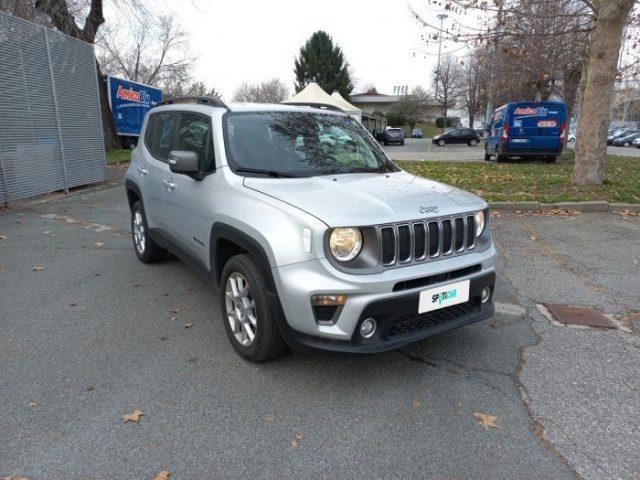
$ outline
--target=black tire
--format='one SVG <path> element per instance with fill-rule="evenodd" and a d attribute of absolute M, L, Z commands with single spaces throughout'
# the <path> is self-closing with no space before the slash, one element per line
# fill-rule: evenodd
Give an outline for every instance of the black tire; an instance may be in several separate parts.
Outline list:
<path fill-rule="evenodd" d="M 145 263 L 153 263 L 163 259 L 166 255 L 166 251 L 155 242 L 151 236 L 143 206 L 142 201 L 136 201 L 133 205 L 131 211 L 131 228 L 134 250 L 139 260 Z M 138 221 L 142 221 L 140 227 L 135 226 Z M 135 218 L 138 212 L 140 215 L 140 219 Z M 142 237 L 143 241 L 137 241 Z"/>
<path fill-rule="evenodd" d="M 468 144 L 469 146 L 474 147 L 478 144 L 477 140 L 473 139 L 468 142 Z"/>
<path fill-rule="evenodd" d="M 491 161 L 491 156 L 485 148 L 484 162 L 485 161 Z"/>
<path fill-rule="evenodd" d="M 274 309 L 272 309 L 266 281 L 258 266 L 250 255 L 242 254 L 233 257 L 227 261 L 223 269 L 219 291 L 219 298 L 224 326 L 228 337 L 233 347 L 240 356 L 252 362 L 260 362 L 276 358 L 286 352 L 287 346 L 278 329 Z M 227 299 L 226 292 L 228 279 L 234 273 L 239 274 L 245 279 L 249 286 L 251 298 L 255 306 L 255 315 L 256 321 L 255 336 L 250 345 L 245 346 L 237 339 L 232 329 L 227 312 Z"/>
<path fill-rule="evenodd" d="M 630 145 L 630 143 L 628 142 L 624 142 L 623 147 L 629 147 Z"/>
<path fill-rule="evenodd" d="M 508 161 L 508 157 L 505 157 L 505 156 L 498 153 L 496 153 L 495 157 L 495 161 L 498 163 L 504 163 Z"/>
<path fill-rule="evenodd" d="M 385 146 L 388 146 L 390 144 L 386 141 L 383 142 Z"/>
<path fill-rule="evenodd" d="M 402 146 L 406 145 L 405 144 L 405 142 L 403 141 L 399 144 Z"/>
<path fill-rule="evenodd" d="M 545 162 L 549 164 L 556 163 L 557 157 L 555 156 L 547 156 L 549 157 L 545 157 Z"/>
<path fill-rule="evenodd" d="M 437 145 L 441 147 L 444 146 L 445 146 L 446 142 L 443 140 L 438 140 Z"/>

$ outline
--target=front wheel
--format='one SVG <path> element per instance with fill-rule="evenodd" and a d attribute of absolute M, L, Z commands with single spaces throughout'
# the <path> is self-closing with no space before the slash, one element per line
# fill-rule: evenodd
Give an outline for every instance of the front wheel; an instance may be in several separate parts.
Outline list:
<path fill-rule="evenodd" d="M 476 141 L 478 140 L 473 139 L 468 142 L 468 145 L 472 147 L 476 146 L 478 142 Z"/>
<path fill-rule="evenodd" d="M 631 144 L 628 142 L 624 142 L 623 146 L 626 147 L 627 147 Z"/>
<path fill-rule="evenodd" d="M 134 249 L 139 260 L 145 263 L 153 263 L 163 258 L 166 252 L 151 238 L 142 202 L 137 200 L 132 207 L 131 214 L 131 227 Z"/>
<path fill-rule="evenodd" d="M 445 146 L 445 142 L 446 143 L 444 140 L 440 140 L 437 142 L 438 146 Z"/>
<path fill-rule="evenodd" d="M 278 357 L 286 351 L 286 345 L 278 329 L 275 316 L 271 306 L 266 282 L 262 273 L 251 256 L 244 254 L 232 257 L 226 264 L 222 273 L 220 293 L 220 301 L 225 328 L 229 339 L 233 347 L 239 355 L 248 360 L 255 362 L 260 362 Z"/>
<path fill-rule="evenodd" d="M 548 164 L 551 164 L 556 162 L 557 158 L 556 156 L 549 156 L 545 158 L 545 162 Z"/>

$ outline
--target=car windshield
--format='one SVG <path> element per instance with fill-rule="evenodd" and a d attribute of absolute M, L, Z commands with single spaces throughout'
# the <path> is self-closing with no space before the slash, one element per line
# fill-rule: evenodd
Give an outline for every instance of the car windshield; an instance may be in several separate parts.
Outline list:
<path fill-rule="evenodd" d="M 304 177 L 333 174 L 358 173 L 381 173 L 398 171 L 397 167 L 387 159 L 379 146 L 358 122 L 349 117 L 334 115 L 299 112 L 239 112 L 226 114 L 224 122 L 225 145 L 230 166 L 237 172 L 244 174 L 295 177 Z"/>

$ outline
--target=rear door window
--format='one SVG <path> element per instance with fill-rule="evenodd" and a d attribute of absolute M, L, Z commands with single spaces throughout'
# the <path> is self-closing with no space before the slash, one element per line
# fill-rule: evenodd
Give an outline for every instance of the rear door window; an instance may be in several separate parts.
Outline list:
<path fill-rule="evenodd" d="M 152 143 L 152 153 L 155 158 L 166 163 L 168 162 L 168 155 L 171 149 L 176 130 L 177 122 L 180 115 L 176 112 L 161 112 L 157 114 L 154 139 Z"/>

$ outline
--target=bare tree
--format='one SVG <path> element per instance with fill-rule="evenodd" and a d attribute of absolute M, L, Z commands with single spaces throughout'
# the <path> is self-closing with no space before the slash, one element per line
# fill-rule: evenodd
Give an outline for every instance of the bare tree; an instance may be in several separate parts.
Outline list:
<path fill-rule="evenodd" d="M 189 71 L 196 59 L 189 53 L 188 36 L 181 28 L 175 19 L 170 16 L 157 16 L 150 14 L 133 24 L 131 31 L 123 31 L 122 27 L 109 27 L 100 35 L 98 44 L 100 48 L 99 59 L 104 71 L 109 74 L 124 77 L 130 80 L 166 88 L 183 83 L 189 78 Z"/>
<path fill-rule="evenodd" d="M 171 97 L 190 96 L 204 96 L 208 97 L 221 98 L 221 97 L 214 87 L 208 87 L 202 82 L 194 82 L 196 83 L 186 84 L 179 83 L 171 86 L 164 91 L 164 96 L 167 98 Z"/>
<path fill-rule="evenodd" d="M 444 121 L 443 128 L 447 128 L 448 108 L 455 106 L 455 93 L 457 90 L 459 82 L 459 67 L 458 60 L 452 54 L 447 54 L 442 56 L 438 66 L 433 70 L 433 78 L 434 88 L 437 85 L 435 99 L 442 104 Z"/>
<path fill-rule="evenodd" d="M 257 84 L 243 83 L 235 91 L 233 97 L 233 101 L 240 102 L 271 103 L 279 103 L 289 97 L 289 90 L 283 82 L 276 78 Z"/>
<path fill-rule="evenodd" d="M 397 113 L 403 117 L 409 125 L 410 129 L 413 130 L 415 126 L 423 117 L 432 98 L 426 90 L 419 86 L 416 86 L 409 94 L 402 96 L 396 107 Z"/>
<path fill-rule="evenodd" d="M 473 128 L 476 114 L 482 113 L 483 106 L 486 105 L 486 97 L 487 73 L 485 65 L 481 59 L 480 52 L 475 52 L 458 66 L 457 78 L 458 80 L 454 85 L 453 95 L 465 109 L 469 118 L 469 128 Z"/>
<path fill-rule="evenodd" d="M 476 14 L 471 22 L 455 21 L 448 31 L 429 36 L 430 40 L 439 40 L 440 35 L 451 41 L 478 44 L 494 51 L 493 60 L 499 71 L 506 65 L 516 65 L 515 59 L 520 58 L 523 66 L 535 59 L 544 67 L 521 71 L 519 85 L 527 85 L 532 98 L 543 98 L 562 90 L 571 110 L 576 96 L 576 84 L 580 92 L 580 114 L 576 145 L 576 157 L 573 179 L 576 184 L 602 183 L 605 179 L 606 149 L 606 134 L 623 32 L 628 25 L 627 36 L 637 41 L 639 35 L 638 0 L 495 0 L 491 2 L 484 0 L 427 0 L 427 4 L 448 10 L 454 15 Z M 433 32 L 440 32 L 438 26 L 413 11 L 419 21 Z M 508 81 L 518 77 L 499 79 L 490 85 L 509 86 Z M 544 65 L 554 65 L 550 72 Z M 495 88 L 487 93 L 493 97 Z"/>

